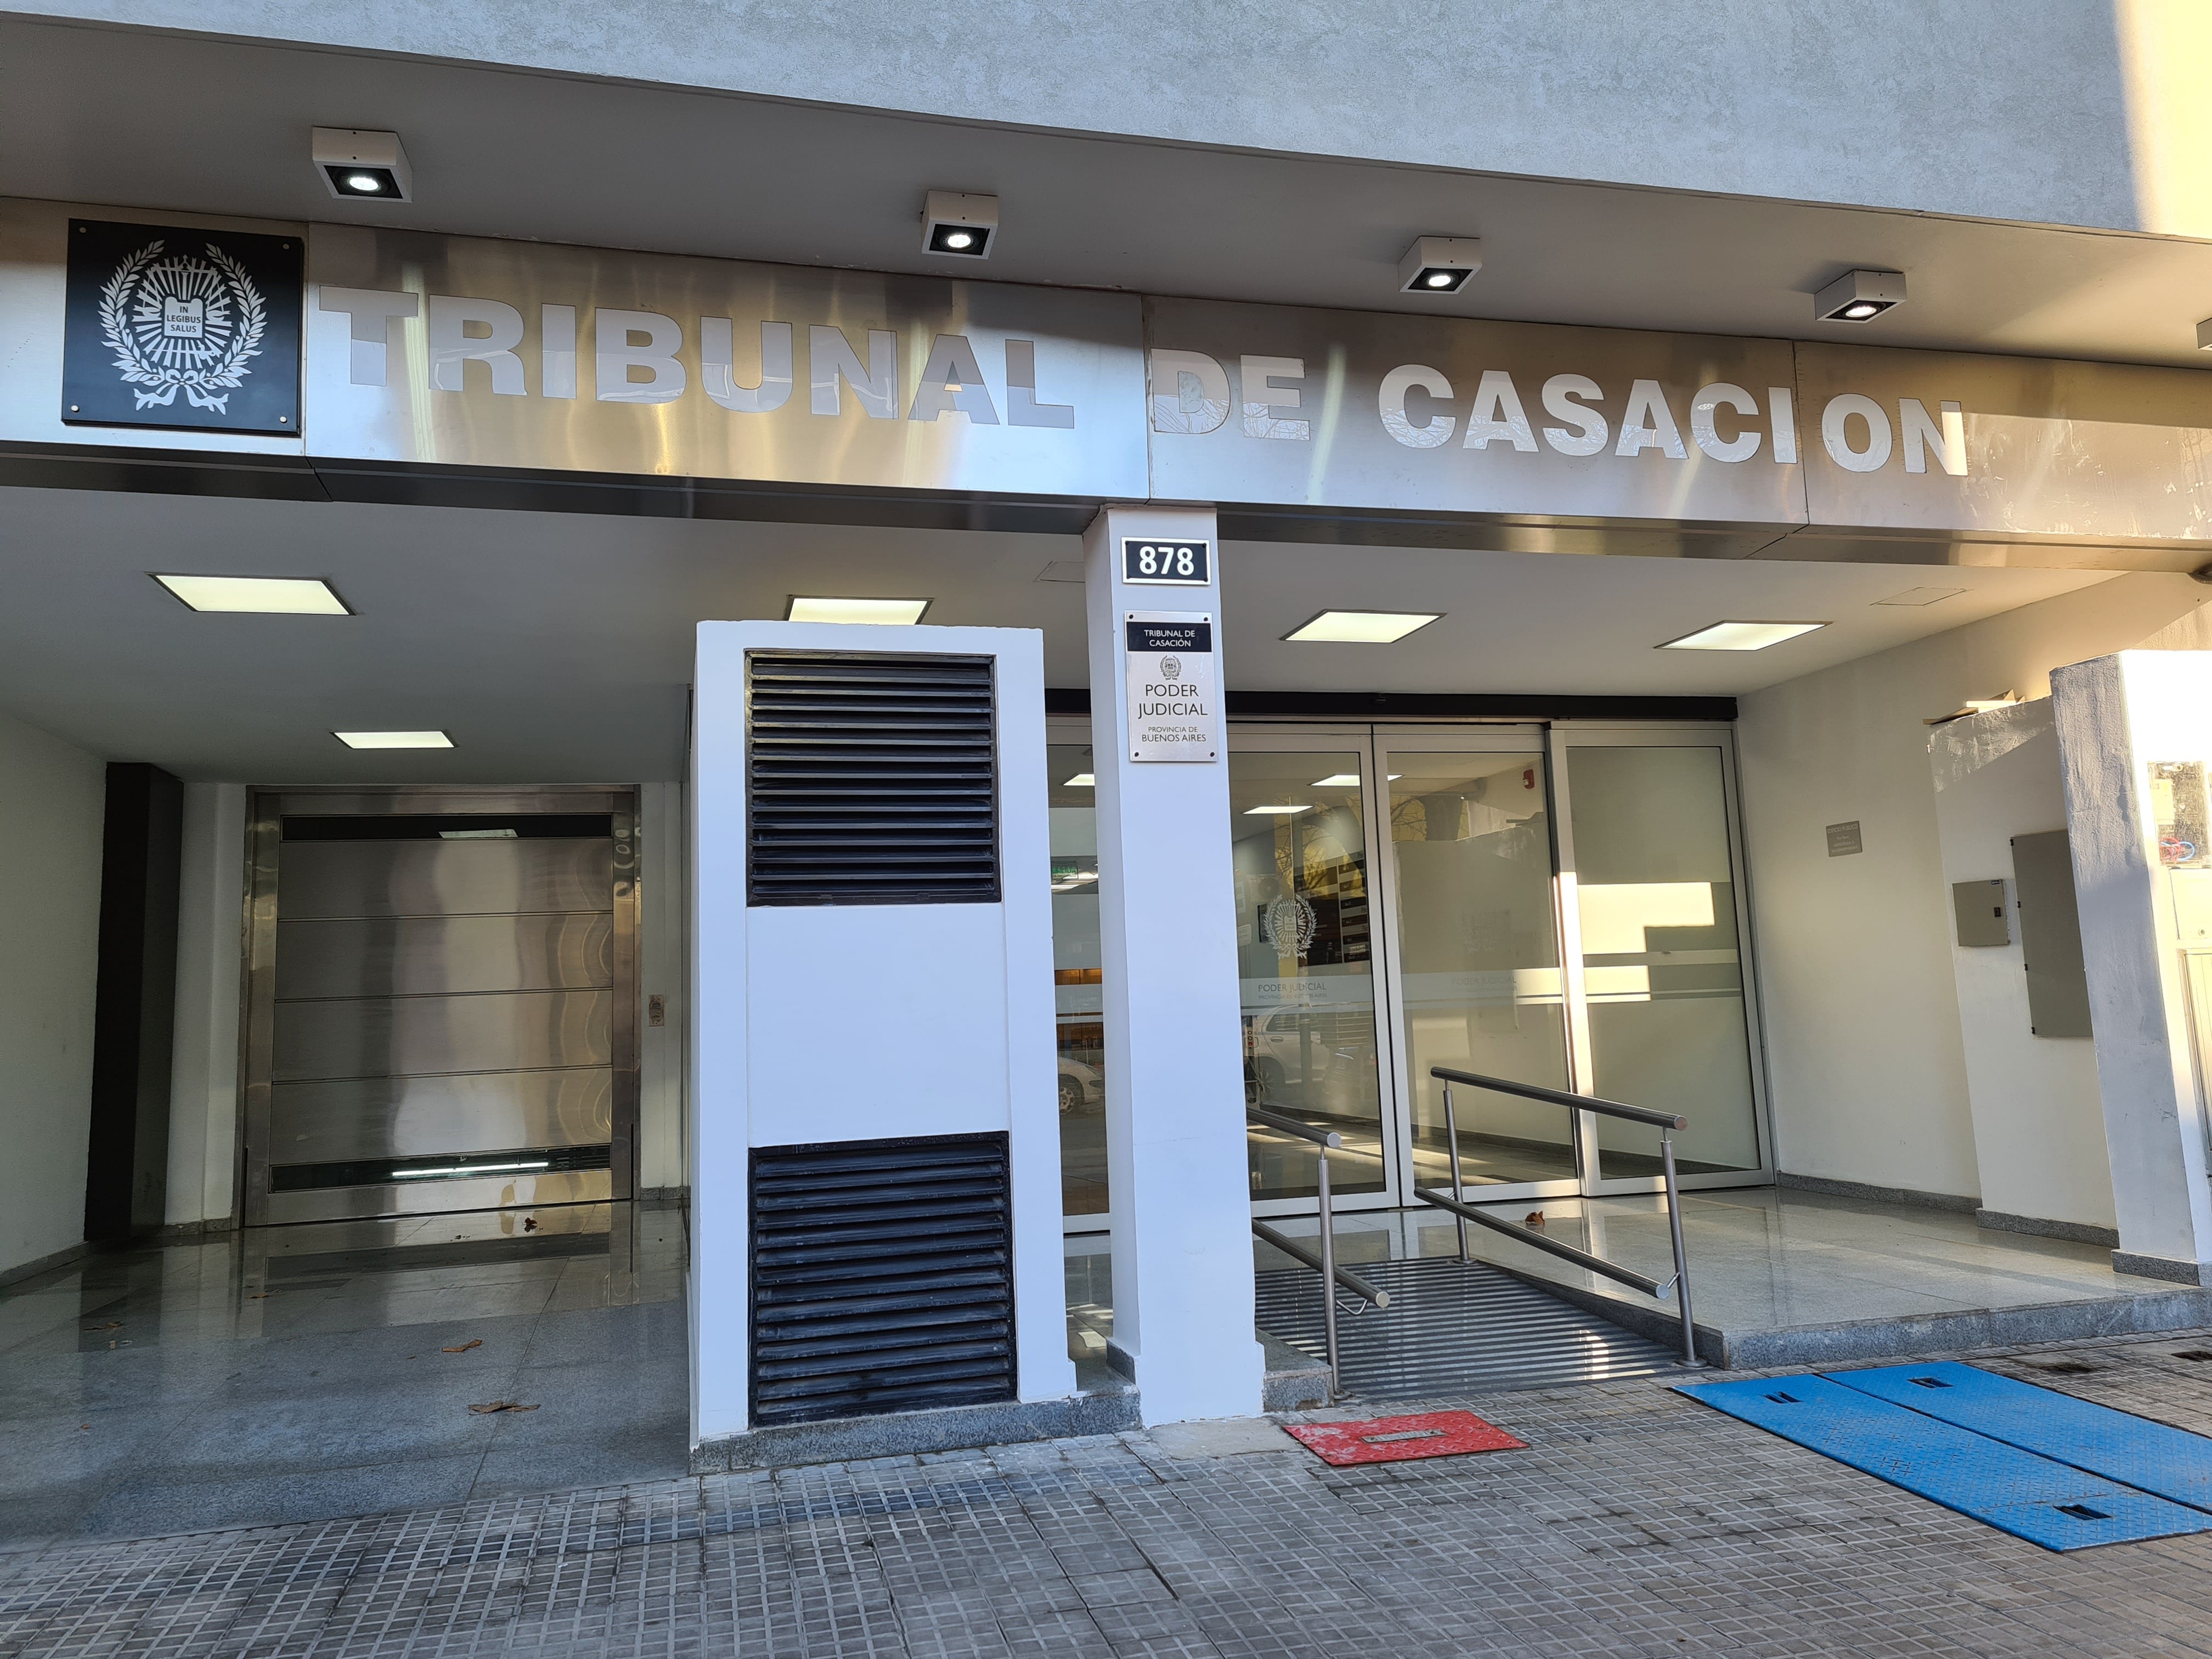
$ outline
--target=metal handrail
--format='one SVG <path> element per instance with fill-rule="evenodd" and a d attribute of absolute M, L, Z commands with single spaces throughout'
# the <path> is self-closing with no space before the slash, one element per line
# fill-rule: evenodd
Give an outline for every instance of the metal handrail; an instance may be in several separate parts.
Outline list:
<path fill-rule="evenodd" d="M 1295 1249 L 1286 1249 L 1286 1253 L 1316 1268 L 1322 1276 L 1324 1329 L 1331 1403 L 1342 1395 L 1335 1289 L 1337 1284 L 1345 1282 L 1378 1307 L 1387 1306 L 1387 1297 L 1372 1287 L 1342 1273 L 1335 1265 L 1331 1187 L 1328 1152 L 1343 1146 L 1341 1133 L 1316 1128 L 1287 1115 L 1255 1103 L 1247 1103 L 1248 1117 L 1273 1129 L 1306 1140 L 1317 1146 L 1317 1195 L 1320 1223 L 1318 1258 Z M 1290 1243 L 1256 1219 L 1251 1223 L 1255 1234 L 1281 1249 Z"/>
<path fill-rule="evenodd" d="M 1254 1234 L 1280 1252 L 1318 1272 L 1324 1268 L 1321 1257 L 1304 1245 L 1255 1218 L 1250 1224 Z M 1387 1310 L 1390 1304 L 1389 1293 L 1339 1265 L 1332 1269 L 1334 1281 L 1380 1310 Z"/>
<path fill-rule="evenodd" d="M 1673 1130 L 1686 1129 L 1686 1117 L 1514 1080 L 1474 1073 L 1443 1066 L 1431 1066 L 1431 1076 L 1447 1084 L 1455 1083 L 1505 1092 L 1575 1109 L 1586 1110 Z"/>
<path fill-rule="evenodd" d="M 1659 1127 L 1663 1187 L 1667 1201 L 1674 1273 L 1671 1283 L 1677 1299 L 1685 1364 L 1698 1366 L 1676 1170 L 1670 1133 L 1687 1127 L 1685 1117 L 1521 1082 L 1432 1066 L 1430 1075 L 1443 1083 L 1452 1189 L 1449 1197 L 1415 1186 L 1415 1195 L 1455 1215 L 1461 1261 L 1469 1260 L 1467 1223 L 1473 1221 L 1658 1297 L 1668 1285 L 1522 1226 L 1477 1211 L 1466 1203 L 1452 1090 L 1454 1083 L 1487 1089 L 1578 1110 L 1589 1110 Z"/>

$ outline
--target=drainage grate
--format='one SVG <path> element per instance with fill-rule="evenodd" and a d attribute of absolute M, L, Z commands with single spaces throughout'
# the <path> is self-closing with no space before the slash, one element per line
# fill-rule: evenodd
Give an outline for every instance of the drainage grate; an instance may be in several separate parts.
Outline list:
<path fill-rule="evenodd" d="M 1681 1369 L 1679 1355 L 1484 1264 L 1431 1259 L 1344 1264 L 1390 1293 L 1391 1307 L 1339 1318 L 1345 1387 L 1363 1399 L 1413 1399 L 1476 1390 L 1543 1386 L 1658 1374 Z M 1303 1270 L 1256 1274 L 1258 1324 L 1278 1339 L 1317 1358 L 1324 1354 L 1318 1275 Z"/>
<path fill-rule="evenodd" d="M 996 902 L 1000 897 L 993 662 L 983 657 L 755 652 L 748 659 L 748 894 L 750 905 Z"/>
<path fill-rule="evenodd" d="M 751 1413 L 757 1425 L 1012 1400 L 1014 1391 L 1011 1215 L 1006 1136 L 1002 1133 L 754 1149 L 751 1170 Z"/>

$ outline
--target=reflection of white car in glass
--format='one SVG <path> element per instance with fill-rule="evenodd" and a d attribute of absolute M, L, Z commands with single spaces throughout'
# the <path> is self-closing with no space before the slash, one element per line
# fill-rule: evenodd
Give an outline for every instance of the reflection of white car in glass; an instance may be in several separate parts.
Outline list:
<path fill-rule="evenodd" d="M 1262 1100 L 1277 1099 L 1286 1085 L 1325 1082 L 1333 1072 L 1348 1064 L 1362 1075 L 1371 1073 L 1374 1063 L 1372 1012 L 1365 1007 L 1321 1008 L 1281 1006 L 1254 1017 L 1249 1024 L 1247 1097 Z"/>
<path fill-rule="evenodd" d="M 1103 1100 L 1103 1075 L 1097 1069 L 1062 1055 L 1059 1060 L 1058 1097 L 1060 1111 L 1065 1114 Z"/>

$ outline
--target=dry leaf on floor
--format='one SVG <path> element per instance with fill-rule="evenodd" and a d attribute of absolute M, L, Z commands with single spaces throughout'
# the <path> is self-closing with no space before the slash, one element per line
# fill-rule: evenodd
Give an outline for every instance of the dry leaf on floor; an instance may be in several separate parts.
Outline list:
<path fill-rule="evenodd" d="M 247 1299 L 265 1299 L 275 1293 L 271 1291 L 264 1291 L 254 1293 L 249 1293 Z"/>
<path fill-rule="evenodd" d="M 108 1322 L 103 1324 L 84 1327 L 84 1330 L 89 1333 L 124 1328 L 124 1322 Z"/>
<path fill-rule="evenodd" d="M 442 1348 L 441 1352 L 447 1353 L 457 1353 L 463 1352 L 483 1346 L 482 1339 L 473 1339 L 465 1343 Z"/>
<path fill-rule="evenodd" d="M 527 1413 L 539 1408 L 537 1405 L 526 1405 L 517 1401 L 496 1401 L 483 1404 L 471 1404 L 467 1408 L 473 1413 L 484 1414 L 501 1413 Z"/>

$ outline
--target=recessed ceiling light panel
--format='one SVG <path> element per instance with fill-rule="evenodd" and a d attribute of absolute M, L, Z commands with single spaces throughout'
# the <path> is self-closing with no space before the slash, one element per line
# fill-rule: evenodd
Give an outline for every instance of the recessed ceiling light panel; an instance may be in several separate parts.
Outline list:
<path fill-rule="evenodd" d="M 792 596 L 785 620 L 801 623 L 839 623 L 888 625 L 910 625 L 919 623 L 933 601 L 927 599 L 898 599 Z"/>
<path fill-rule="evenodd" d="M 1761 650 L 1826 627 L 1826 622 L 1729 621 L 1719 622 L 1662 644 L 1657 648 L 1742 652 Z"/>
<path fill-rule="evenodd" d="M 1437 620 L 1442 613 L 1406 613 L 1384 611 L 1326 610 L 1282 637 L 1288 642 L 1316 642 L 1392 643 Z"/>
<path fill-rule="evenodd" d="M 1064 781 L 1062 787 L 1096 787 L 1096 778 L 1094 774 L 1088 772 L 1075 775 Z"/>
<path fill-rule="evenodd" d="M 338 199 L 411 201 L 413 198 L 411 169 L 397 132 L 318 127 L 312 130 L 311 148 L 313 163 L 329 193 Z"/>
<path fill-rule="evenodd" d="M 1311 810 L 1310 804 L 1273 804 L 1257 805 L 1246 810 L 1246 815 L 1273 816 L 1292 815 Z"/>
<path fill-rule="evenodd" d="M 444 731 L 340 731 L 332 733 L 346 747 L 357 750 L 394 750 L 452 749 L 456 745 Z"/>
<path fill-rule="evenodd" d="M 311 615 L 348 615 L 351 612 L 327 583 L 319 579 L 248 577 L 154 573 L 154 579 L 194 611 Z"/>
<path fill-rule="evenodd" d="M 1411 294 L 1441 295 L 1456 293 L 1482 265 L 1480 239 L 1425 236 L 1417 239 L 1399 262 L 1400 291 Z"/>
<path fill-rule="evenodd" d="M 999 224 L 1000 203 L 995 196 L 934 191 L 927 192 L 922 219 L 924 252 L 942 256 L 981 259 L 990 256 Z"/>
<path fill-rule="evenodd" d="M 1905 301 L 1906 281 L 1901 272 L 1854 269 L 1825 287 L 1814 297 L 1815 317 L 1821 320 L 1868 322 Z"/>

